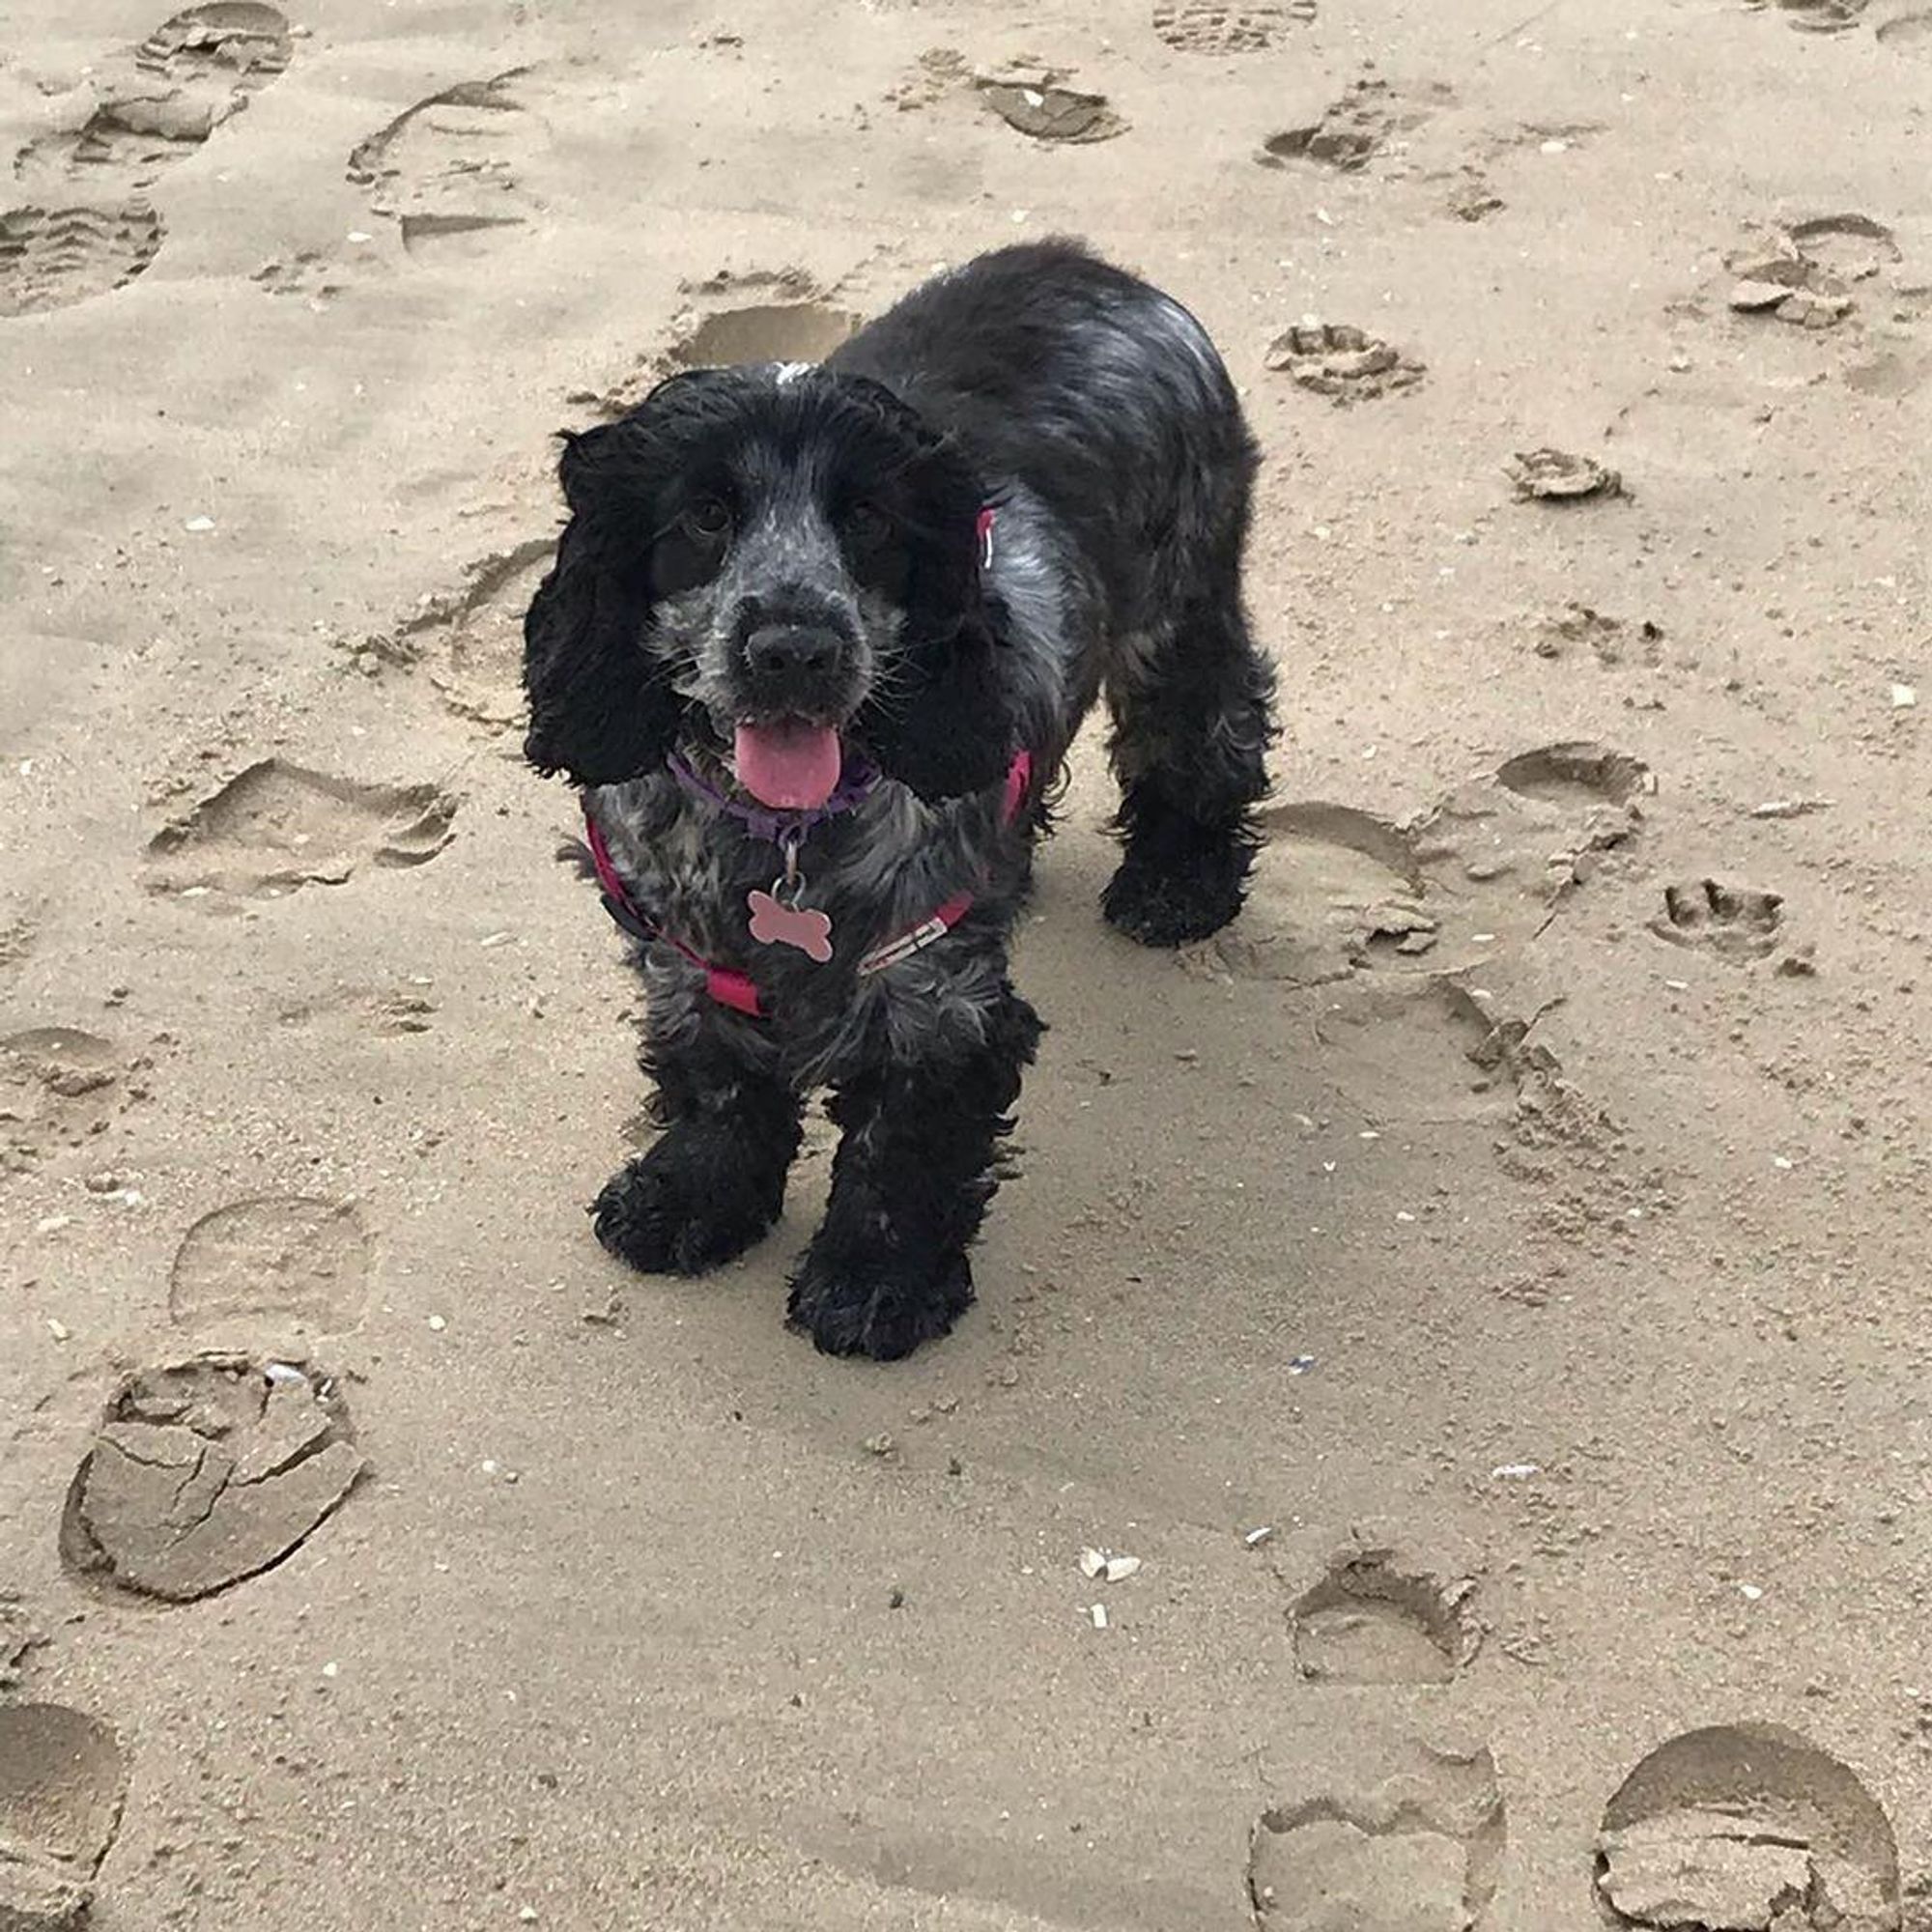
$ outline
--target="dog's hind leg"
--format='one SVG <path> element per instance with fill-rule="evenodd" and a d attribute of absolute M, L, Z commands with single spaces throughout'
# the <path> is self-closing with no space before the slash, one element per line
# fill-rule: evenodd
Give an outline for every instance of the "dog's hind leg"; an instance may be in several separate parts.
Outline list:
<path fill-rule="evenodd" d="M 1254 810 L 1268 786 L 1264 756 L 1273 737 L 1273 669 L 1253 643 L 1240 599 L 1240 557 L 1247 490 L 1241 482 L 1230 515 L 1197 546 L 1175 546 L 1149 629 L 1117 644 L 1106 673 L 1106 696 L 1113 724 L 1108 747 L 1123 795 L 1116 827 L 1123 838 L 1123 859 L 1102 896 L 1103 914 L 1113 925 L 1145 945 L 1170 947 L 1206 937 L 1228 923 L 1239 910 L 1258 839 Z"/>
<path fill-rule="evenodd" d="M 653 1002 L 642 1065 L 658 1085 L 649 1112 L 664 1131 L 650 1149 L 610 1179 L 592 1208 L 595 1233 L 605 1248 L 643 1272 L 696 1275 L 743 1254 L 767 1232 L 781 1211 L 787 1174 L 801 1138 L 802 1097 L 775 1072 L 740 1023 L 709 1008 L 700 997 Z"/>
<path fill-rule="evenodd" d="M 1003 968 L 977 1039 L 957 1039 L 910 1061 L 889 1059 L 839 1083 L 829 1111 L 841 1131 L 825 1219 L 793 1275 L 789 1318 L 824 1352 L 894 1360 L 949 1330 L 974 1297 L 968 1250 L 997 1185 L 997 1156 L 1042 1027 L 1033 1009 L 1005 980 Z"/>

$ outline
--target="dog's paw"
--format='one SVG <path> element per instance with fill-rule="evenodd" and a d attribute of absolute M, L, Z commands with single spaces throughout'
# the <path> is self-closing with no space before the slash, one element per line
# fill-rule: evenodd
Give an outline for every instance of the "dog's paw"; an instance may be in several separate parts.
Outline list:
<path fill-rule="evenodd" d="M 692 1275 L 704 1273 L 743 1254 L 770 1229 L 781 1208 L 783 1179 L 761 1187 L 741 1166 L 721 1161 L 716 1149 L 673 1127 L 645 1154 L 612 1176 L 591 1208 L 596 1238 L 611 1253 L 642 1272 Z"/>
<path fill-rule="evenodd" d="M 822 1353 L 888 1361 L 903 1358 L 924 1342 L 946 1335 L 974 1299 L 970 1262 L 961 1252 L 929 1268 L 858 1252 L 821 1238 L 809 1249 L 792 1280 L 788 1308 L 789 1325 L 808 1335 Z"/>
<path fill-rule="evenodd" d="M 1247 866 L 1244 854 L 1237 865 L 1207 859 L 1199 871 L 1184 874 L 1142 862 L 1130 852 L 1106 887 L 1101 899 L 1103 918 L 1123 934 L 1148 947 L 1174 948 L 1206 938 L 1222 929 L 1239 913 L 1243 899 Z"/>

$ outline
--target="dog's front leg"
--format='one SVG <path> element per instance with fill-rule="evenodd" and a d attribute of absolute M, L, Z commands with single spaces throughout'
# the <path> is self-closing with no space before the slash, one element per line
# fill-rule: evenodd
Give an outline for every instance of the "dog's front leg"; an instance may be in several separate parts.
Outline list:
<path fill-rule="evenodd" d="M 894 1360 L 949 1330 L 974 1297 L 968 1250 L 997 1184 L 996 1157 L 1042 1026 L 1001 974 L 996 994 L 972 1029 L 936 1034 L 909 1054 L 903 1049 L 840 1083 L 828 1111 L 841 1131 L 825 1219 L 792 1278 L 790 1319 L 824 1352 Z"/>
<path fill-rule="evenodd" d="M 611 1178 L 593 1207 L 595 1233 L 606 1248 L 643 1272 L 700 1274 L 741 1255 L 766 1233 L 781 1210 L 788 1171 L 800 1143 L 801 1095 L 778 1073 L 770 1048 L 743 1023 L 696 997 L 653 997 L 641 1064 L 658 1088 L 649 1111 L 664 1132 L 648 1151 Z"/>

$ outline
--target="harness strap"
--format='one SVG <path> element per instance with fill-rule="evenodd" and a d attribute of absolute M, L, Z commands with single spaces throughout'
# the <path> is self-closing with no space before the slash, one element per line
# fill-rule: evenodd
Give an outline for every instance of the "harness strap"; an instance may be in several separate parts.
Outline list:
<path fill-rule="evenodd" d="M 964 892 L 946 901 L 921 923 L 865 955 L 856 968 L 858 976 L 866 979 L 899 962 L 939 940 L 964 918 L 976 901 L 974 893 Z M 1002 823 L 1009 828 L 1019 816 L 1031 788 L 1033 761 L 1031 753 L 1023 749 L 1016 753 L 1006 776 L 1002 809 Z"/>
<path fill-rule="evenodd" d="M 636 905 L 621 880 L 586 797 L 583 801 L 585 832 L 605 908 L 618 927 L 641 943 L 663 942 L 703 972 L 706 994 L 715 1002 L 753 1018 L 767 1017 L 756 985 L 747 974 L 712 963 L 675 935 L 647 920 Z M 860 978 L 869 978 L 935 943 L 957 924 L 977 902 L 970 890 L 947 900 L 914 927 L 864 955 L 855 969 Z M 1002 804 L 1002 825 L 1011 827 L 1021 814 L 1032 787 L 1033 758 L 1030 750 L 1017 751 L 1005 777 Z"/>
<path fill-rule="evenodd" d="M 631 898 L 616 870 L 601 830 L 584 800 L 585 835 L 601 889 L 602 903 L 615 923 L 628 934 L 645 944 L 662 941 L 702 971 L 707 994 L 715 1002 L 753 1017 L 765 1017 L 757 987 L 748 975 L 707 961 L 683 940 L 645 920 Z"/>

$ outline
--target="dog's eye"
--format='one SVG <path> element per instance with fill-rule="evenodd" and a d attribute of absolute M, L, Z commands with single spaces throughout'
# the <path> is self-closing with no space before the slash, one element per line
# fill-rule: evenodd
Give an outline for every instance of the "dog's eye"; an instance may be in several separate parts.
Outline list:
<path fill-rule="evenodd" d="M 686 507 L 680 521 L 687 533 L 704 542 L 715 543 L 726 536 L 732 527 L 732 517 L 728 506 L 718 497 L 699 498 Z"/>
<path fill-rule="evenodd" d="M 843 525 L 845 532 L 854 545 L 863 550 L 875 548 L 886 540 L 892 529 L 891 519 L 879 505 L 868 500 L 855 502 L 844 514 Z"/>

